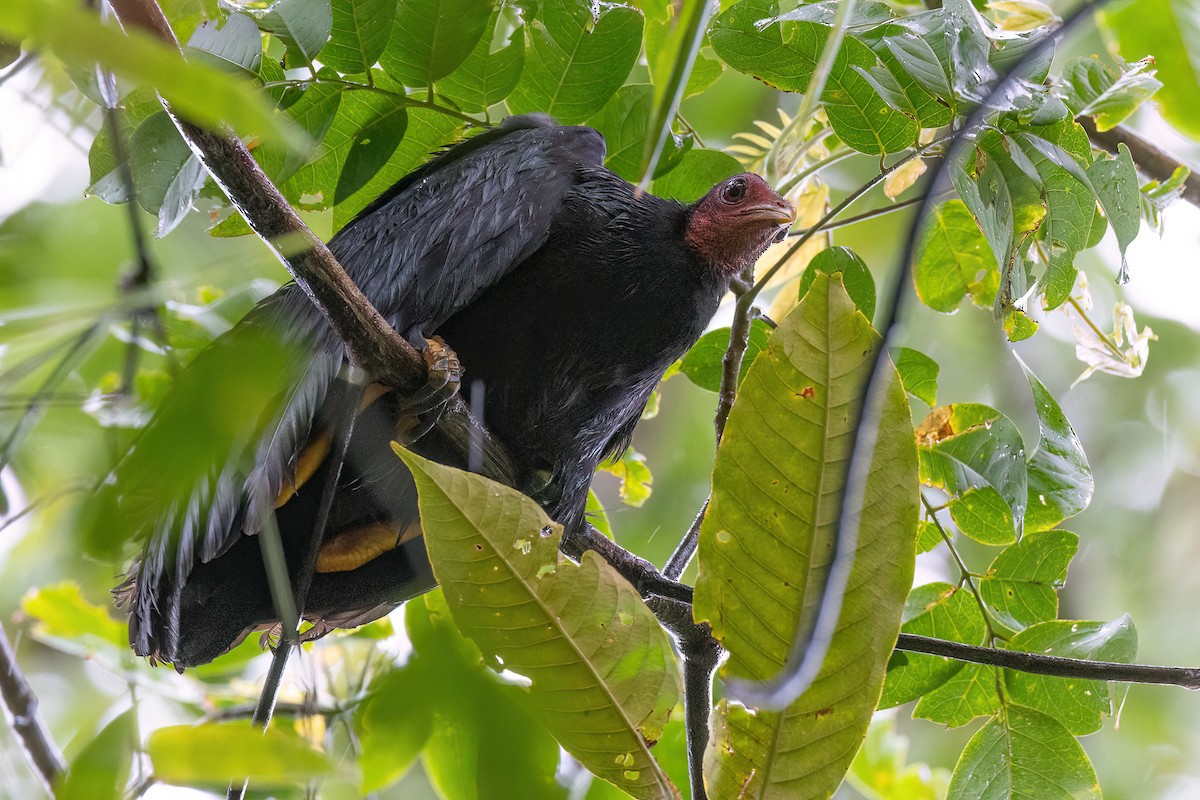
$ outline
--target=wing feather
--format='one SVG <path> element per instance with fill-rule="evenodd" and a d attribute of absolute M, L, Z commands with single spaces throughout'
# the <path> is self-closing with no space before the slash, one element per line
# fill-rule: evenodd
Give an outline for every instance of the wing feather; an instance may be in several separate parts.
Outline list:
<path fill-rule="evenodd" d="M 403 334 L 414 340 L 434 329 L 544 245 L 582 169 L 601 166 L 604 156 L 604 138 L 589 128 L 559 128 L 543 115 L 510 118 L 500 127 L 451 148 L 406 177 L 368 207 L 330 241 L 330 249 L 375 306 Z M 175 474 L 165 481 L 156 472 L 164 438 L 199 412 L 185 395 L 198 389 L 196 381 L 181 380 L 177 402 L 168 401 L 116 472 L 116 490 L 136 511 L 126 516 L 136 535 L 147 539 L 141 557 L 132 570 L 131 640 L 138 653 L 170 661 L 180 642 L 180 598 L 194 564 L 218 558 L 244 534 L 254 534 L 293 472 L 296 458 L 310 438 L 343 360 L 343 347 L 322 316 L 296 286 L 289 284 L 259 305 L 247 318 L 196 360 L 210 362 L 239 357 L 239 343 L 260 334 L 277 339 L 290 354 L 288 367 L 261 376 L 271 399 L 241 409 L 243 433 L 221 443 L 222 451 L 207 453 L 208 466 L 196 469 L 190 482 Z"/>

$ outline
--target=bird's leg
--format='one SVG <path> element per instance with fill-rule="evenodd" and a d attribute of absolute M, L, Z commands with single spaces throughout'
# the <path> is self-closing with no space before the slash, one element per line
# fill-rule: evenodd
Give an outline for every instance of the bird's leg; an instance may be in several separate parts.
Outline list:
<path fill-rule="evenodd" d="M 434 426 L 448 403 L 459 392 L 463 370 L 457 355 L 440 336 L 426 339 L 422 354 L 427 366 L 427 384 L 412 395 L 402 398 L 402 409 L 396 423 L 396 434 L 399 441 L 405 444 L 413 442 L 420 438 Z"/>

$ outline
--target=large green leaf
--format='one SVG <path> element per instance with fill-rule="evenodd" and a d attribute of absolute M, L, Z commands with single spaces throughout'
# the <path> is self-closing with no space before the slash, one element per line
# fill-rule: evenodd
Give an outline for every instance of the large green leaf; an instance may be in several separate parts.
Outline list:
<path fill-rule="evenodd" d="M 1074 679 L 1032 674 L 1005 670 L 1006 684 L 1013 701 L 1038 710 L 1054 718 L 1075 735 L 1084 735 L 1100 730 L 1103 718 L 1116 713 L 1116 704 L 1106 682 Z M 1129 616 L 1125 615 L 1109 623 L 1087 621 L 1053 620 L 1034 625 L 1013 638 L 1008 645 L 1011 649 L 1061 657 L 1129 663 L 1135 660 L 1138 643 L 1137 632 Z"/>
<path fill-rule="evenodd" d="M 316 749 L 296 733 L 276 725 L 264 731 L 248 725 L 244 719 L 223 722 L 210 722 L 197 725 L 179 725 L 160 728 L 150 735 L 147 746 L 155 777 L 164 783 L 224 790 L 230 783 L 248 778 L 257 788 L 303 787 L 313 779 L 330 774 L 336 768 L 326 754 Z M 211 757 L 198 757 L 208 753 Z"/>
<path fill-rule="evenodd" d="M 135 711 L 126 711 L 109 722 L 75 757 L 54 793 L 55 800 L 119 800 L 124 797 L 131 765 L 131 757 L 135 746 L 136 726 Z"/>
<path fill-rule="evenodd" d="M 287 67 L 297 67 L 309 65 L 329 40 L 332 29 L 332 12 L 330 0 L 279 0 L 257 15 L 259 27 L 280 39 L 287 47 Z"/>
<path fill-rule="evenodd" d="M 971 738 L 955 768 L 946 800 L 1003 800 L 1009 798 L 1035 798 L 1039 800 L 1100 800 L 1101 792 L 1093 769 L 1083 749 L 1069 732 L 1053 719 L 1038 711 L 1009 704 Z"/>
<path fill-rule="evenodd" d="M 779 6 L 776 0 L 742 0 L 715 19 L 710 29 L 710 40 L 718 55 L 730 66 L 786 91 L 804 92 L 818 63 L 830 30 L 827 25 L 806 21 L 777 20 Z M 871 70 L 877 63 L 876 57 L 866 45 L 852 36 L 846 36 L 835 60 L 821 97 L 831 125 L 846 144 L 862 153 L 885 154 L 906 149 L 915 143 L 918 131 L 916 121 L 889 106 L 859 70 Z"/>
<path fill-rule="evenodd" d="M 400 0 L 395 9 L 395 26 L 380 63 L 391 77 L 410 87 L 425 88 L 451 73 L 470 56 L 488 28 L 493 5 L 489 0 Z"/>
<path fill-rule="evenodd" d="M 560 554 L 556 529 L 533 500 L 498 483 L 401 452 L 417 483 L 422 524 L 431 561 L 457 625 L 485 654 L 532 681 L 528 696 L 538 716 L 564 748 L 595 774 L 639 798 L 671 798 L 678 793 L 649 751 L 679 697 L 679 678 L 670 640 L 631 585 L 591 551 L 576 565 Z"/>
<path fill-rule="evenodd" d="M 333 210 L 334 230 L 340 229 L 384 191 L 407 174 L 421 165 L 441 146 L 454 140 L 461 129 L 461 123 L 450 116 L 429 109 L 413 108 L 408 111 L 404 136 L 384 166 L 360 188 L 348 196 L 338 200 Z"/>
<path fill-rule="evenodd" d="M 743 171 L 741 164 L 732 156 L 722 151 L 696 148 L 685 153 L 677 166 L 669 172 L 653 181 L 650 186 L 653 193 L 660 196 L 690 202 L 697 200 L 705 194 L 718 182 Z"/>
<path fill-rule="evenodd" d="M 129 142 L 130 159 L 129 164 L 139 206 L 158 216 L 157 236 L 165 236 L 183 219 L 207 177 L 203 165 L 184 140 L 167 113 L 160 110 L 140 124 Z"/>
<path fill-rule="evenodd" d="M 912 711 L 912 717 L 926 719 L 952 727 L 963 726 L 978 717 L 991 715 L 1001 706 L 997 690 L 997 672 L 995 668 L 972 664 L 966 664 L 944 683 L 921 697 Z"/>
<path fill-rule="evenodd" d="M 708 622 L 731 655 L 721 674 L 761 680 L 775 676 L 786 660 L 800 620 L 816 601 L 831 554 L 845 470 L 861 408 L 863 383 L 880 340 L 845 292 L 840 275 L 819 275 L 796 309 L 782 321 L 744 379 L 720 446 L 713 477 L 713 496 L 701 530 L 695 618 Z M 726 699 L 714 713 L 713 737 L 706 754 L 705 773 L 711 795 L 719 797 L 822 797 L 836 789 L 864 735 L 881 691 L 885 667 L 898 633 L 901 609 L 912 580 L 917 509 L 916 456 L 905 394 L 890 365 L 884 365 L 885 395 L 869 469 L 854 564 L 833 642 L 819 676 L 808 691 L 783 712 L 753 711 Z"/>
<path fill-rule="evenodd" d="M 188 40 L 187 47 L 192 57 L 200 58 L 220 68 L 249 77 L 257 75 L 262 58 L 263 47 L 261 34 L 251 18 L 245 14 L 231 13 L 224 20 L 222 25 L 218 20 L 209 20 L 199 26 Z"/>
<path fill-rule="evenodd" d="M 1026 524 L 1028 530 L 1047 530 L 1082 511 L 1089 505 L 1094 487 L 1092 472 L 1077 436 L 1056 400 L 1022 360 L 1018 359 L 1026 375 L 1033 397 L 1039 420 L 1040 440 L 1028 463 L 1028 510 Z"/>
<path fill-rule="evenodd" d="M 92 68 L 98 63 L 134 83 L 153 85 L 171 104 L 175 111 L 196 123 L 218 130 L 222 123 L 230 123 L 237 131 L 282 140 L 293 146 L 302 146 L 305 137 L 276 116 L 247 83 L 238 81 L 211 65 L 185 60 L 181 53 L 136 28 L 123 32 L 114 25 L 102 23 L 94 12 L 68 0 L 7 0 L 0 8 L 0 32 L 13 39 L 30 39 L 30 44 L 51 49 L 63 61 Z"/>
<path fill-rule="evenodd" d="M 1017 428 L 1008 418 L 996 410 L 982 404 L 953 404 L 933 409 L 917 429 L 920 446 L 921 479 L 925 484 L 941 489 L 951 497 L 949 508 L 954 521 L 964 533 L 986 544 L 1010 544 L 1020 531 L 1027 501 L 1028 483 L 1024 446 Z"/>
<path fill-rule="evenodd" d="M 1160 111 L 1169 123 L 1192 138 L 1200 137 L 1200 105 L 1195 101 L 1200 94 L 1200 70 L 1196 58 L 1196 42 L 1200 40 L 1200 0 L 1139 0 L 1123 4 L 1118 9 L 1098 12 L 1102 29 L 1116 44 L 1122 56 L 1131 61 L 1152 55 L 1162 87 L 1155 96 Z"/>
<path fill-rule="evenodd" d="M 332 0 L 332 29 L 329 41 L 320 54 L 321 62 L 346 74 L 366 74 L 379 59 L 389 41 L 392 30 L 397 0 Z"/>
<path fill-rule="evenodd" d="M 506 101 L 512 113 L 545 112 L 567 125 L 582 122 L 599 110 L 624 82 L 636 60 L 641 48 L 643 21 L 642 14 L 633 8 L 617 5 L 594 5 L 599 18 L 594 18 L 588 4 L 570 0 L 544 0 L 540 19 L 527 27 L 532 42 L 526 54 L 525 69 L 517 85 Z"/>
<path fill-rule="evenodd" d="M 1120 143 L 1115 159 L 1100 158 L 1088 167 L 1087 174 L 1117 239 L 1122 261 L 1121 275 L 1126 273 L 1125 255 L 1127 247 L 1137 236 L 1140 230 L 1141 222 L 1139 184 L 1134 163 L 1127 145 Z"/>
<path fill-rule="evenodd" d="M 454 102 L 464 111 L 483 112 L 507 97 L 515 87 L 523 68 L 525 56 L 525 32 L 523 26 L 512 32 L 508 43 L 496 51 L 492 51 L 492 36 L 486 33 L 497 26 L 493 22 L 485 29 L 485 33 L 464 61 L 453 72 L 436 82 L 436 92 Z"/>

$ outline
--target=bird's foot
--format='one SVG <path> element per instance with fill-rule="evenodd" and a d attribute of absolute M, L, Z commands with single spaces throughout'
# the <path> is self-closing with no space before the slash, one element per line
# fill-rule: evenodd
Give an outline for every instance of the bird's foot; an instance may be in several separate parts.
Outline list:
<path fill-rule="evenodd" d="M 395 431 L 397 440 L 403 444 L 410 444 L 420 438 L 434 426 L 448 404 L 459 392 L 463 370 L 457 355 L 439 335 L 425 341 L 427 346 L 421 351 L 427 366 L 427 384 L 415 393 L 403 399 L 401 413 L 396 422 Z"/>

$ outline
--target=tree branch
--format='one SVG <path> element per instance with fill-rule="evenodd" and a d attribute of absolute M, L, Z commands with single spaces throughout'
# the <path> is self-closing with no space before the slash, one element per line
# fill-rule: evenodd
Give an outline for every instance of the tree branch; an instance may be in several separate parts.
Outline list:
<path fill-rule="evenodd" d="M 5 631 L 0 626 L 0 695 L 12 716 L 12 725 L 33 765 L 48 789 L 53 793 L 54 784 L 65 770 L 63 757 L 50 735 L 38 710 L 38 698 L 28 683 L 16 659 L 14 651 Z"/>
<path fill-rule="evenodd" d="M 1185 181 L 1181 197 L 1193 205 L 1200 207 L 1200 177 L 1194 169 L 1128 128 L 1117 126 L 1106 131 L 1098 131 L 1093 117 L 1081 116 L 1076 118 L 1094 144 L 1111 153 L 1116 153 L 1119 144 L 1126 144 L 1137 168 L 1146 176 L 1163 183 L 1180 167 L 1188 168 L 1192 172 Z"/>
<path fill-rule="evenodd" d="M 1200 689 L 1200 668 L 1170 667 L 1086 660 L 970 645 L 917 635 L 901 633 L 897 642 L 896 650 L 940 656 L 967 662 L 1002 667 L 1028 673 L 1071 678 L 1180 686 L 1192 690 Z"/>

